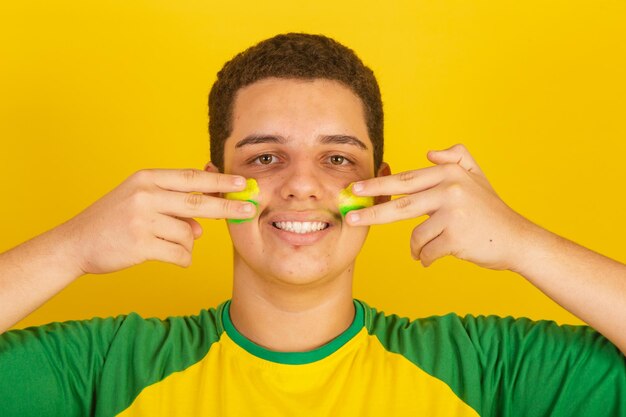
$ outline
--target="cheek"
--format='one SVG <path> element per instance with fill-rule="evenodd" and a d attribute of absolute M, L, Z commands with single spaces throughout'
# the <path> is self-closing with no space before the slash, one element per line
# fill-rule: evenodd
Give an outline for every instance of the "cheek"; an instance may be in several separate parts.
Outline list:
<path fill-rule="evenodd" d="M 253 217 L 253 220 L 247 222 L 236 224 L 231 223 L 227 223 L 228 230 L 232 241 L 235 247 L 239 249 L 243 249 L 248 247 L 252 247 L 255 240 L 253 238 L 256 233 L 258 233 L 258 228 L 256 227 L 257 219 Z"/>
<path fill-rule="evenodd" d="M 259 175 L 255 176 L 255 178 L 259 187 L 259 196 L 258 200 L 259 206 L 259 212 L 263 211 L 271 201 L 272 197 L 276 191 L 277 187 L 284 181 L 283 177 L 279 175 L 271 175 L 268 174 L 264 175 Z"/>
<path fill-rule="evenodd" d="M 348 230 L 345 230 L 345 238 L 341 240 L 341 248 L 338 248 L 345 253 L 345 255 L 351 258 L 355 258 L 361 250 L 366 240 L 369 231 L 369 227 L 355 227 L 347 226 L 344 222 L 344 227 L 348 227 Z"/>

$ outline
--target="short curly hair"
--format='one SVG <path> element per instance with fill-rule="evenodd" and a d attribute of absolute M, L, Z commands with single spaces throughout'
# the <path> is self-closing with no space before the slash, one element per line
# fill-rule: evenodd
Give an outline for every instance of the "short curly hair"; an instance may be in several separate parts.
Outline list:
<path fill-rule="evenodd" d="M 209 94 L 209 120 L 210 154 L 213 164 L 223 171 L 224 144 L 232 131 L 232 116 L 234 101 L 238 90 L 257 81 L 267 78 L 324 79 L 338 81 L 350 88 L 362 100 L 369 137 L 373 145 L 374 166 L 377 171 L 383 160 L 383 128 L 384 122 L 381 96 L 377 81 L 372 70 L 366 66 L 351 49 L 326 36 L 300 33 L 279 34 L 257 44 L 240 53 L 225 64 L 218 74 Z"/>

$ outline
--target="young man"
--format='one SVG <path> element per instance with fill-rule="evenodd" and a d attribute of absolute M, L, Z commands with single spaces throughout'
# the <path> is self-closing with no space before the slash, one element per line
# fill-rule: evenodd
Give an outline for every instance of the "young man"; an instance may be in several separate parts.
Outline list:
<path fill-rule="evenodd" d="M 517 214 L 500 199 L 463 145 L 427 154 L 435 166 L 394 175 L 382 160 L 383 118 L 379 90 L 372 72 L 347 48 L 323 36 L 288 34 L 268 39 L 233 58 L 219 74 L 210 96 L 211 162 L 200 170 L 141 170 L 70 221 L 0 256 L 2 329 L 8 328 L 79 276 L 112 272 L 152 259 L 189 266 L 194 241 L 203 233 L 194 217 L 248 219 L 228 226 L 235 249 L 232 299 L 190 318 L 144 319 L 134 314 L 114 318 L 53 324 L 31 329 L 5 332 L 0 339 L 0 407 L 4 415 L 115 416 L 329 415 L 528 416 L 617 416 L 626 414 L 626 302 L 626 266 L 550 233 Z M 371 225 L 426 215 L 430 218 L 414 229 L 410 243 L 413 256 L 427 266 L 440 257 L 450 254 L 488 268 L 515 270 L 601 333 L 586 326 L 558 326 L 550 322 L 450 315 L 411 321 L 379 312 L 351 296 L 354 263 Z M 337 195 L 351 183 L 354 194 L 376 197 L 376 205 L 340 216 Z M 221 198 L 223 193 L 243 190 L 245 178 L 256 178 L 260 189 L 257 205 Z"/>

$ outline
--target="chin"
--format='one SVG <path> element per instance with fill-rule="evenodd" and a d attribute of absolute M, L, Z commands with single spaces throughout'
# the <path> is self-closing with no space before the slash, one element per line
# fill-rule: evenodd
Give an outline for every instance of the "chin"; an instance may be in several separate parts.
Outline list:
<path fill-rule="evenodd" d="M 331 280 L 342 273 L 338 271 L 330 271 L 330 269 L 319 266 L 308 265 L 306 266 L 298 266 L 292 269 L 290 268 L 284 268 L 282 265 L 278 268 L 272 268 L 268 271 L 265 271 L 267 278 L 285 285 L 304 287 L 315 287 Z"/>
<path fill-rule="evenodd" d="M 247 257 L 246 254 L 242 254 L 235 251 L 235 264 L 238 271 L 248 270 L 252 275 L 266 282 L 278 285 L 304 287 L 314 287 L 325 283 L 342 274 L 350 266 L 346 264 L 346 268 L 333 268 L 328 263 L 322 262 L 316 262 L 306 258 L 286 260 L 280 259 L 261 259 L 254 256 Z"/>

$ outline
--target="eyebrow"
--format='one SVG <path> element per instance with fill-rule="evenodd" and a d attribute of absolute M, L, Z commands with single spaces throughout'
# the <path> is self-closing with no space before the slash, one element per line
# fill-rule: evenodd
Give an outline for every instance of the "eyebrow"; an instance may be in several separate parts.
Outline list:
<path fill-rule="evenodd" d="M 353 136 L 345 135 L 327 135 L 319 137 L 322 144 L 347 144 L 356 146 L 361 149 L 366 150 L 368 149 L 365 143 Z"/>
<path fill-rule="evenodd" d="M 276 143 L 283 144 L 287 141 L 282 136 L 264 135 L 249 135 L 240 141 L 236 143 L 235 148 L 240 148 L 246 145 L 260 144 L 271 143 Z"/>
<path fill-rule="evenodd" d="M 347 135 L 324 135 L 319 137 L 319 141 L 323 144 L 345 144 L 352 145 L 364 150 L 368 149 L 365 143 L 353 136 Z M 283 144 L 287 142 L 285 138 L 281 136 L 269 135 L 250 135 L 235 144 L 235 149 L 248 145 L 274 143 Z"/>

